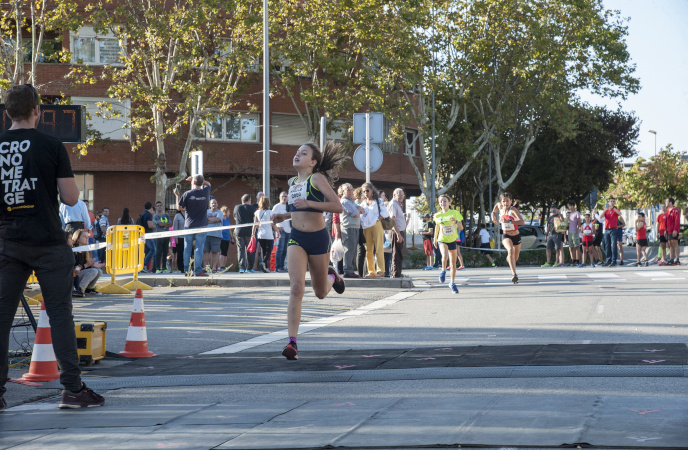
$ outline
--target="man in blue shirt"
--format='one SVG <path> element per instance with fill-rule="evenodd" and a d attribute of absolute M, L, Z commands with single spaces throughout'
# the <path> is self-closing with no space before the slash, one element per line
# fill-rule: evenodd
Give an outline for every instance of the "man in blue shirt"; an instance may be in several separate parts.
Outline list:
<path fill-rule="evenodd" d="M 208 224 L 207 211 L 210 205 L 210 183 L 204 180 L 203 175 L 196 175 L 186 179 L 193 182 L 193 189 L 187 191 L 180 197 L 179 191 L 175 188 L 174 193 L 177 200 L 177 210 L 186 209 L 185 229 L 205 228 Z M 206 236 L 204 232 L 184 236 L 184 271 L 188 272 L 194 241 L 195 239 L 194 264 L 194 272 L 195 276 L 209 276 L 203 269 L 203 253 Z"/>

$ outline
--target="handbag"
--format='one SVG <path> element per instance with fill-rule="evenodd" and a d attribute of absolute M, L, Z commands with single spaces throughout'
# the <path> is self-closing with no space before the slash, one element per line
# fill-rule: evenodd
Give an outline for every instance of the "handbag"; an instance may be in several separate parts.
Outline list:
<path fill-rule="evenodd" d="M 256 249 L 257 245 L 257 241 L 255 236 L 252 236 L 252 237 L 246 249 L 247 252 L 250 253 L 254 253 Z"/>
<path fill-rule="evenodd" d="M 384 231 L 392 230 L 394 227 L 394 219 L 390 217 L 381 217 L 380 220 L 382 226 Z M 379 201 L 378 199 L 377 205 L 379 213 L 379 216 L 381 216 L 381 213 L 379 205 Z"/>

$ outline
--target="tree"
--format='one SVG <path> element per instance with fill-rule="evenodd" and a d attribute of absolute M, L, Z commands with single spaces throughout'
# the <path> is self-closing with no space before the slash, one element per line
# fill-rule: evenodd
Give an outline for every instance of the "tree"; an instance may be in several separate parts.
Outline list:
<path fill-rule="evenodd" d="M 571 134 L 575 121 L 568 106 L 576 101 L 578 90 L 587 89 L 605 96 L 625 98 L 626 94 L 638 91 L 639 81 L 631 76 L 635 68 L 630 62 L 625 42 L 626 28 L 618 12 L 605 11 L 600 0 L 536 0 L 528 2 L 517 0 L 451 0 L 441 4 L 436 21 L 437 36 L 431 41 L 441 50 L 435 74 L 427 74 L 428 86 L 439 92 L 446 104 L 438 110 L 439 122 L 437 144 L 438 156 L 456 150 L 448 145 L 450 133 L 461 131 L 471 145 L 463 165 L 452 168 L 438 193 L 446 192 L 490 145 L 493 154 L 496 182 L 500 190 L 504 190 L 514 182 L 536 137 L 546 123 L 565 136 Z M 420 186 L 425 194 L 438 179 L 432 179 L 428 161 L 424 160 L 422 169 L 417 170 Z M 429 130 L 427 95 L 420 104 L 417 116 L 425 137 Z M 468 128 L 454 127 L 461 120 Z"/>
<path fill-rule="evenodd" d="M 68 52 L 64 52 L 58 47 L 60 39 L 59 31 L 74 29 L 78 26 L 79 20 L 73 13 L 76 9 L 76 2 L 69 0 L 58 0 L 49 4 L 47 0 L 11 0 L 0 5 L 0 10 L 3 14 L 0 18 L 0 56 L 2 60 L 2 68 L 0 72 L 0 89 L 5 90 L 12 86 L 27 83 L 36 85 L 37 64 L 44 62 L 66 62 L 69 58 Z M 55 39 L 50 42 L 46 42 L 46 34 L 53 34 Z M 30 69 L 27 74 L 26 66 L 28 62 Z M 24 38 L 28 34 L 30 38 Z"/>
<path fill-rule="evenodd" d="M 552 127 L 545 125 L 533 144 L 531 150 L 525 159 L 520 175 L 515 181 L 510 189 L 513 196 L 524 202 L 546 209 L 552 203 L 560 204 L 571 199 L 578 203 L 595 188 L 604 192 L 612 181 L 616 169 L 622 160 L 634 156 L 639 131 L 638 119 L 632 114 L 620 110 L 614 111 L 597 107 L 571 107 L 573 113 L 576 117 L 576 127 L 571 136 L 564 135 Z"/>
<path fill-rule="evenodd" d="M 273 22 L 273 36 L 278 36 L 271 47 L 275 64 L 281 67 L 278 78 L 280 92 L 290 98 L 309 135 L 314 138 L 320 134 L 319 125 L 321 116 L 328 116 L 328 130 L 349 131 L 353 113 L 364 111 L 383 112 L 393 125 L 394 137 L 399 138 L 405 121 L 405 111 L 408 107 L 407 98 L 403 93 L 415 84 L 414 80 L 422 71 L 426 58 L 422 41 L 418 39 L 416 27 L 427 20 L 429 9 L 425 0 L 392 0 L 338 1 L 310 0 L 306 2 L 281 2 Z"/>
<path fill-rule="evenodd" d="M 110 97 L 122 100 L 130 98 L 130 140 L 132 151 L 140 150 L 145 143 L 153 142 L 156 156 L 156 170 L 154 176 L 156 187 L 156 200 L 164 202 L 167 189 L 187 176 L 186 168 L 189 152 L 195 144 L 198 128 L 223 116 L 232 114 L 239 101 L 237 95 L 253 73 L 252 69 L 256 56 L 260 54 L 260 4 L 251 0 L 122 0 L 100 0 L 91 6 L 93 12 L 87 19 L 98 33 L 109 32 L 119 40 L 121 47 L 120 64 L 105 67 L 101 75 L 80 65 L 72 73 L 79 83 L 92 83 L 101 78 L 111 83 L 107 93 Z M 182 140 L 182 156 L 176 177 L 168 178 L 167 152 L 169 145 L 168 137 Z M 103 107 L 100 113 L 107 117 L 107 108 Z"/>
<path fill-rule="evenodd" d="M 647 160 L 639 157 L 634 164 L 628 171 L 623 171 L 620 167 L 615 175 L 613 183 L 604 195 L 615 197 L 620 200 L 623 206 L 646 208 L 662 203 L 669 197 L 673 197 L 678 202 L 688 202 L 688 162 L 683 159 L 683 155 L 673 151 L 672 145 L 668 144 L 666 148 L 661 150 L 658 155 Z"/>

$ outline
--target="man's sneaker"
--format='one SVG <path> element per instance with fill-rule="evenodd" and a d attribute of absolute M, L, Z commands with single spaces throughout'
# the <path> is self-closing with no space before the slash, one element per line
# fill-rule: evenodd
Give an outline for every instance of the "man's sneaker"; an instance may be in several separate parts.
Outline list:
<path fill-rule="evenodd" d="M 446 270 L 441 270 L 441 271 L 438 278 L 440 283 L 444 283 L 445 282 L 446 274 Z"/>
<path fill-rule="evenodd" d="M 563 263 L 561 263 L 556 266 L 554 267 L 563 267 L 566 265 Z"/>
<path fill-rule="evenodd" d="M 0 397 L 0 412 L 2 412 L 6 409 L 7 405 L 3 397 Z"/>
<path fill-rule="evenodd" d="M 74 289 L 72 293 L 72 297 L 76 297 L 80 298 L 84 297 L 84 293 L 80 290 Z"/>
<path fill-rule="evenodd" d="M 455 283 L 450 283 L 450 285 L 449 285 L 451 290 L 454 294 L 458 294 L 459 292 L 458 288 Z"/>
<path fill-rule="evenodd" d="M 680 266 L 681 264 L 680 260 L 678 259 L 675 260 L 675 265 Z"/>
<path fill-rule="evenodd" d="M 434 267 L 432 266 L 426 266 L 426 267 L 421 270 L 434 270 Z"/>
<path fill-rule="evenodd" d="M 103 294 L 99 292 L 95 289 L 89 288 L 88 287 L 85 291 L 86 294 L 97 295 L 101 295 Z"/>
<path fill-rule="evenodd" d="M 667 260 L 665 264 L 665 265 L 669 266 L 673 266 L 674 265 L 673 260 Z"/>
<path fill-rule="evenodd" d="M 284 348 L 282 354 L 284 356 L 289 360 L 298 360 L 297 344 L 294 342 L 290 341 Z"/>
<path fill-rule="evenodd" d="M 257 272 L 253 269 L 249 269 L 251 270 L 247 270 L 246 273 L 255 273 Z"/>
<path fill-rule="evenodd" d="M 619 266 L 624 266 L 624 263 L 622 259 L 619 264 Z"/>
<path fill-rule="evenodd" d="M 345 284 L 343 280 L 336 272 L 333 267 L 329 266 L 328 269 L 328 274 L 330 274 L 334 275 L 335 280 L 332 287 L 338 294 L 342 294 L 344 292 L 345 288 Z"/>
<path fill-rule="evenodd" d="M 584 268 L 585 266 L 585 264 L 581 264 L 583 263 L 580 264 L 576 267 L 580 268 Z"/>
<path fill-rule="evenodd" d="M 546 262 L 546 263 L 541 265 L 541 267 L 545 268 L 548 267 L 552 267 L 552 264 Z"/>
<path fill-rule="evenodd" d="M 667 262 L 660 260 L 658 263 L 659 266 L 663 266 L 667 264 L 665 263 Z"/>
<path fill-rule="evenodd" d="M 591 263 L 591 267 L 594 268 L 596 267 L 595 263 Z"/>
<path fill-rule="evenodd" d="M 60 409 L 71 409 L 85 407 L 92 407 L 103 406 L 105 402 L 103 397 L 86 387 L 87 386 L 82 382 L 82 390 L 78 392 L 73 392 L 66 389 L 62 391 L 62 400 L 59 406 Z"/>
<path fill-rule="evenodd" d="M 512 282 L 515 284 L 518 284 L 519 280 L 517 274 L 513 274 L 512 278 Z"/>
<path fill-rule="evenodd" d="M 207 277 L 209 276 L 207 272 L 205 270 L 201 270 L 200 272 L 195 273 L 195 275 L 193 276 L 200 277 Z"/>
<path fill-rule="evenodd" d="M 239 269 L 239 273 L 243 273 L 246 271 L 243 269 Z"/>

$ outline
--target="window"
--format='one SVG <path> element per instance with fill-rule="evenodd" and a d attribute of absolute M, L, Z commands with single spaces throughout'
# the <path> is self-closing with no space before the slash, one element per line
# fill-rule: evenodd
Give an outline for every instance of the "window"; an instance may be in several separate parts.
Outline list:
<path fill-rule="evenodd" d="M 405 143 L 404 154 L 406 155 L 417 156 L 417 143 L 415 141 L 417 134 L 417 130 L 405 129 Z"/>
<path fill-rule="evenodd" d="M 130 107 L 130 99 L 123 102 L 109 98 L 85 97 L 71 97 L 72 104 L 82 105 L 84 112 L 90 113 L 90 117 L 87 121 L 88 126 L 102 134 L 102 138 L 107 138 L 115 140 L 128 140 L 128 129 L 126 127 L 128 123 L 128 115 Z M 107 111 L 101 114 L 104 117 L 98 117 L 99 108 L 97 103 L 108 103 L 112 105 L 112 111 Z M 120 115 L 117 117 L 112 117 L 116 114 Z"/>
<path fill-rule="evenodd" d="M 272 140 L 273 144 L 299 146 L 311 140 L 307 129 L 301 117 L 297 115 L 281 114 L 272 114 Z"/>
<path fill-rule="evenodd" d="M 118 64 L 121 53 L 121 48 L 118 40 L 110 33 L 104 36 L 97 35 L 92 27 L 83 27 L 75 34 L 70 34 L 71 42 L 72 62 L 80 64 L 92 64 L 97 65 Z"/>
<path fill-rule="evenodd" d="M 94 198 L 94 175 L 90 173 L 74 173 L 75 181 L 79 190 L 79 197 L 81 200 L 88 201 L 90 210 L 95 210 L 93 202 Z"/>
<path fill-rule="evenodd" d="M 258 132 L 259 118 L 257 114 L 239 114 L 233 117 L 231 116 L 217 116 L 206 119 L 205 123 L 199 123 L 197 134 L 197 138 L 201 139 L 212 140 L 238 141 L 249 142 L 259 142 L 259 136 Z"/>

